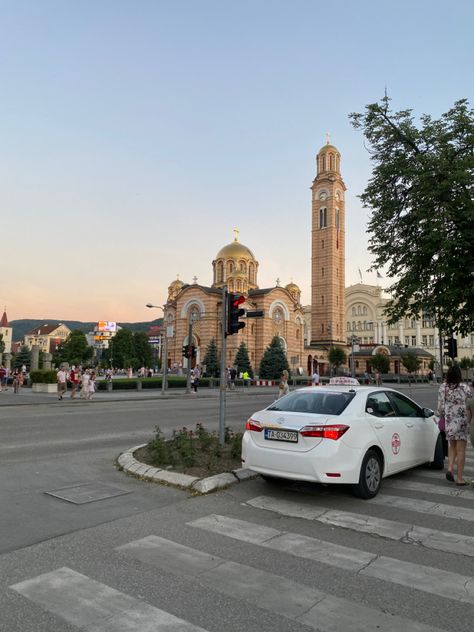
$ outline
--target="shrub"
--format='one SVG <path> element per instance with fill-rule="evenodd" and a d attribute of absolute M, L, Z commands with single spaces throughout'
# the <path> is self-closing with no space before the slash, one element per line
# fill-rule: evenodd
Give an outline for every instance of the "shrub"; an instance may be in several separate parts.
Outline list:
<path fill-rule="evenodd" d="M 40 383 L 53 384 L 57 382 L 57 372 L 53 370 L 41 370 L 37 369 L 39 370 L 34 370 L 30 372 L 30 378 L 32 383 Z"/>

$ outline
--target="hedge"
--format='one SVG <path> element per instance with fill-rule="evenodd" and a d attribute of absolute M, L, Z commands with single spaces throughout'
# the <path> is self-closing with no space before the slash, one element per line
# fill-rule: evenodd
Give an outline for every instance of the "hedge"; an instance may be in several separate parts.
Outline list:
<path fill-rule="evenodd" d="M 42 383 L 53 384 L 57 382 L 57 373 L 55 370 L 51 370 L 37 369 L 39 370 L 34 370 L 30 372 L 30 379 L 32 383 Z"/>

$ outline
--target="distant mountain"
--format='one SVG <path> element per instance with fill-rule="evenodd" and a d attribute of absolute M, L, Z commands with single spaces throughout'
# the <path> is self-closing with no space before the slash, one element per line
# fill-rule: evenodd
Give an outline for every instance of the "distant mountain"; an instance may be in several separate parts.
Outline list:
<path fill-rule="evenodd" d="M 92 332 L 98 321 L 90 322 L 74 321 L 68 320 L 46 319 L 19 319 L 8 322 L 13 329 L 12 337 L 14 341 L 22 341 L 27 332 L 34 328 L 44 324 L 57 324 L 62 323 L 68 326 L 72 330 L 79 329 L 86 333 Z M 162 323 L 162 318 L 147 322 L 127 323 L 116 323 L 121 327 L 129 329 L 133 331 L 147 331 L 151 325 L 157 325 Z"/>

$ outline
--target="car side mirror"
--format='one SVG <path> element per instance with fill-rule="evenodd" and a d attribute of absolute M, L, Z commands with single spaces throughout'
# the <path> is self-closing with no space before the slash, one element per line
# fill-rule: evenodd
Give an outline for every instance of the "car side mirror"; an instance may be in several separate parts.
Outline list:
<path fill-rule="evenodd" d="M 424 409 L 423 407 L 423 416 L 424 418 L 428 418 L 434 415 L 434 411 L 430 409 L 425 407 Z"/>

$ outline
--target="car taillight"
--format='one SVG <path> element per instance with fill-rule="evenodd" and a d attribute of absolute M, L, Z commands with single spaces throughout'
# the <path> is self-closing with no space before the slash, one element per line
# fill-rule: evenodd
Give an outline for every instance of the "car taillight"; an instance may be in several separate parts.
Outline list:
<path fill-rule="evenodd" d="M 262 432 L 262 426 L 256 421 L 252 419 L 249 419 L 246 424 L 246 430 L 258 432 Z"/>
<path fill-rule="evenodd" d="M 334 424 L 330 425 L 310 425 L 306 426 L 299 431 L 302 436 L 324 438 L 328 439 L 337 440 L 349 429 L 349 426 L 342 424 Z"/>

